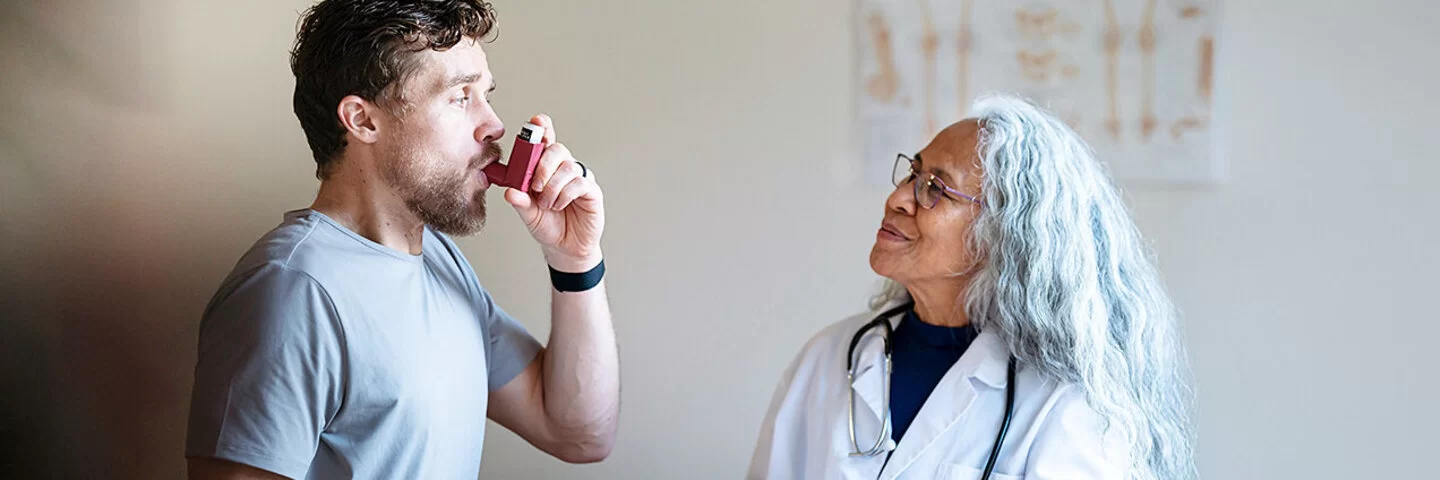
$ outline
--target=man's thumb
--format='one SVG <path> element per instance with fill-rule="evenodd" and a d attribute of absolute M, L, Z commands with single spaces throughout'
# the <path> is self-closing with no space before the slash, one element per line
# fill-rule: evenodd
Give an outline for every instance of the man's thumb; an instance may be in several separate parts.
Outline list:
<path fill-rule="evenodd" d="M 533 200 L 528 194 L 517 189 L 507 188 L 503 195 L 505 199 L 520 215 L 523 221 L 529 223 L 537 212 L 537 207 L 533 204 Z"/>

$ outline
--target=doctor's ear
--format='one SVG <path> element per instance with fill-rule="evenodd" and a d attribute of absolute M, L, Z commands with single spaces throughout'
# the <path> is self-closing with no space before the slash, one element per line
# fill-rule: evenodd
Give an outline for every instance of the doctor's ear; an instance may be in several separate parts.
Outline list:
<path fill-rule="evenodd" d="M 379 105 L 355 95 L 349 95 L 341 99 L 337 108 L 337 112 L 341 124 L 347 131 L 350 136 L 363 143 L 372 144 L 378 140 L 378 131 L 380 127 L 377 116 L 381 114 Z"/>

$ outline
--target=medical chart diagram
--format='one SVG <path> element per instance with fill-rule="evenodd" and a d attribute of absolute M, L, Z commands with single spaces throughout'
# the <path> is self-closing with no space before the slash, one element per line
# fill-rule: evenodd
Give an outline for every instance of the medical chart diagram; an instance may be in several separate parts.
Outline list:
<path fill-rule="evenodd" d="M 1185 183 L 1216 181 L 1225 173 L 1212 142 L 1212 107 L 1218 0 L 1074 0 L 999 2 L 967 0 L 859 0 L 854 36 L 857 55 L 855 118 L 864 175 L 869 183 L 888 183 L 895 153 L 919 151 L 940 129 L 968 115 L 971 101 L 981 94 L 998 91 L 1020 94 L 1051 110 L 1082 135 L 1119 180 L 1128 182 Z"/>

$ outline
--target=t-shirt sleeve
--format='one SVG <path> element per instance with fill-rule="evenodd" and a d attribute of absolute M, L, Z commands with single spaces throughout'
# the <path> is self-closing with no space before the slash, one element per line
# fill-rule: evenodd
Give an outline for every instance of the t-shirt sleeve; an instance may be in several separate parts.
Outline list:
<path fill-rule="evenodd" d="M 482 289 L 480 293 L 487 312 L 484 320 L 488 337 L 487 353 L 488 379 L 488 389 L 493 392 L 511 381 L 533 361 L 542 346 L 521 324 L 509 315 Z"/>
<path fill-rule="evenodd" d="M 308 274 L 271 262 L 226 284 L 230 291 L 214 300 L 202 320 L 189 419 L 186 457 L 212 457 L 256 467 L 293 478 L 304 478 L 317 449 L 320 436 L 343 401 L 344 357 L 343 331 L 333 304 L 323 288 Z"/>

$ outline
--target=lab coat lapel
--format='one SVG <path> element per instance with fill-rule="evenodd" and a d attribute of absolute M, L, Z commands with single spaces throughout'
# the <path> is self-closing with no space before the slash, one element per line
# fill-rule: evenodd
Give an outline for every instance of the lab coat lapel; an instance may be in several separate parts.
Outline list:
<path fill-rule="evenodd" d="M 947 372 L 922 406 L 883 471 L 880 480 L 893 480 L 908 468 L 962 419 L 977 396 L 976 386 L 1004 389 L 1006 382 L 1006 367 L 1008 360 L 1008 350 L 995 334 L 982 332 L 957 362 Z"/>
<path fill-rule="evenodd" d="M 857 372 L 851 382 L 851 388 L 857 400 L 855 407 L 855 423 L 856 438 L 861 450 L 867 450 L 872 447 L 889 418 L 885 414 L 885 401 L 888 395 L 886 381 L 887 375 L 883 347 L 883 335 L 880 328 L 874 328 L 865 336 L 857 346 Z M 894 449 L 894 442 L 889 434 L 884 441 L 883 451 L 887 452 Z M 845 402 L 849 401 L 848 393 Z"/>

